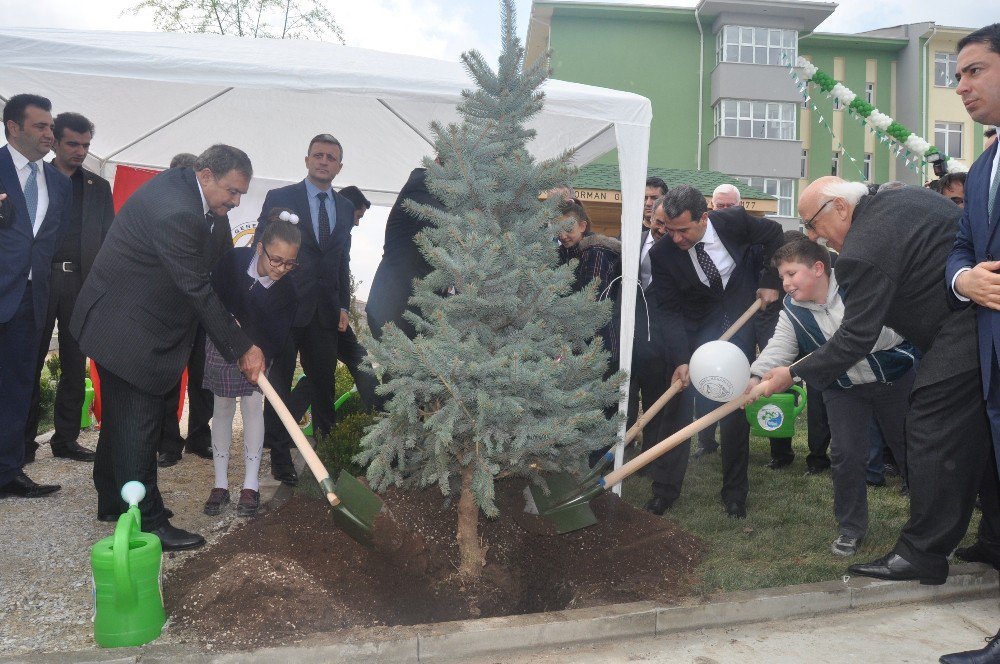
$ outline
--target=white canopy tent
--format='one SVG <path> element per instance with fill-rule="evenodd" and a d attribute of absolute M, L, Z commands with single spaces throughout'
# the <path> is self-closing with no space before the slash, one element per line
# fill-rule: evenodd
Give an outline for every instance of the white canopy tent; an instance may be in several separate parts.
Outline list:
<path fill-rule="evenodd" d="M 457 121 L 456 105 L 471 82 L 462 64 L 309 41 L 286 41 L 185 34 L 0 28 L 0 98 L 33 91 L 52 99 L 55 112 L 70 110 L 83 113 L 97 125 L 87 166 L 111 179 L 118 164 L 164 168 L 176 152 L 198 152 L 214 143 L 228 143 L 244 149 L 254 162 L 255 175 L 250 194 L 230 216 L 234 226 L 256 220 L 265 191 L 304 177 L 303 157 L 309 140 L 315 133 L 333 132 L 344 145 L 344 167 L 335 184 L 359 186 L 376 205 L 390 205 L 412 169 L 431 152 L 430 121 Z M 536 158 L 550 158 L 571 147 L 576 149 L 575 163 L 582 166 L 617 147 L 621 174 L 623 267 L 621 355 L 623 369 L 630 367 L 642 206 L 652 108 L 648 99 L 634 94 L 550 79 L 545 86 L 545 108 L 530 124 L 538 133 L 529 147 Z"/>

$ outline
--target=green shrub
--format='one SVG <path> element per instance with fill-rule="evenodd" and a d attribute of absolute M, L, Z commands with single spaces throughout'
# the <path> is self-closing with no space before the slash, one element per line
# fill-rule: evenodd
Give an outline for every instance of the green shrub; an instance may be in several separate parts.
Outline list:
<path fill-rule="evenodd" d="M 352 461 L 353 457 L 360 452 L 360 443 L 366 428 L 375 421 L 375 416 L 371 413 L 363 410 L 341 416 L 342 411 L 338 411 L 337 423 L 330 435 L 317 440 L 316 452 L 332 477 L 336 478 L 341 469 L 346 469 L 350 474 L 359 475 L 364 474 L 364 469 Z M 352 399 L 352 402 L 360 402 L 360 399 Z"/>

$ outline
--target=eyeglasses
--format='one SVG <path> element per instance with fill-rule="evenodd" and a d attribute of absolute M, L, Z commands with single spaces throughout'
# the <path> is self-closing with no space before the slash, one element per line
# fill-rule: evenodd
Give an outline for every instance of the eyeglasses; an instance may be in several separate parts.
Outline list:
<path fill-rule="evenodd" d="M 270 265 L 275 268 L 284 268 L 289 271 L 299 267 L 300 264 L 294 260 L 286 260 L 279 258 L 275 258 L 270 256 L 263 244 L 261 244 L 261 248 Z"/>
<path fill-rule="evenodd" d="M 739 203 L 719 203 L 717 204 L 713 204 L 713 210 L 719 210 L 726 209 L 739 206 Z"/>
<path fill-rule="evenodd" d="M 815 231 L 814 221 L 818 216 L 833 199 L 828 199 L 817 211 L 809 220 L 803 223 L 804 228 L 811 231 Z"/>

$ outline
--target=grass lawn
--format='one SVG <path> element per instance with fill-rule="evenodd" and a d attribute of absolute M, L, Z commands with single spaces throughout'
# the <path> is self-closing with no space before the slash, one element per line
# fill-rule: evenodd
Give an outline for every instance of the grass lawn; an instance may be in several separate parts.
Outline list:
<path fill-rule="evenodd" d="M 746 521 L 727 518 L 719 497 L 721 486 L 721 459 L 718 453 L 690 460 L 681 496 L 664 517 L 674 519 L 686 529 L 702 538 L 708 547 L 699 569 L 701 582 L 696 589 L 701 594 L 752 589 L 837 579 L 844 575 L 849 564 L 868 561 L 884 554 L 892 548 L 908 515 L 908 498 L 900 494 L 899 477 L 887 478 L 887 487 L 869 488 L 869 531 L 857 555 L 848 559 L 831 554 L 829 547 L 838 534 L 833 512 L 832 484 L 829 471 L 817 476 L 805 476 L 806 440 L 806 411 L 798 419 L 793 443 L 796 459 L 792 465 L 776 471 L 764 467 L 770 458 L 768 439 L 750 437 L 750 451 L 748 515 Z M 650 479 L 634 475 L 624 483 L 623 498 L 640 509 L 651 496 Z M 973 542 L 979 516 L 977 510 L 965 539 L 966 544 Z"/>

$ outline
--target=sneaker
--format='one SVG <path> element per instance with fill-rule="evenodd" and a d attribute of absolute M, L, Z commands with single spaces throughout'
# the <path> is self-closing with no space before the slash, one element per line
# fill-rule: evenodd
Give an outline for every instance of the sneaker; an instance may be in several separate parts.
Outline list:
<path fill-rule="evenodd" d="M 203 510 L 206 515 L 215 516 L 221 513 L 224 506 L 230 504 L 230 495 L 228 489 L 217 488 L 213 488 L 208 499 L 205 504 Z"/>
<path fill-rule="evenodd" d="M 855 555 L 860 544 L 862 538 L 855 538 L 844 535 L 840 535 L 831 545 L 830 549 L 833 554 L 846 557 Z"/>
<path fill-rule="evenodd" d="M 237 516 L 254 516 L 258 512 L 260 500 L 260 495 L 258 491 L 243 488 L 241 491 L 236 512 Z"/>

